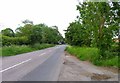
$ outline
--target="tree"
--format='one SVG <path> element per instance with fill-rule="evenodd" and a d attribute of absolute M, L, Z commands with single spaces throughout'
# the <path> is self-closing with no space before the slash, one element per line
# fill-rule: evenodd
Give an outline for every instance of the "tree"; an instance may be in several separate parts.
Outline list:
<path fill-rule="evenodd" d="M 20 27 L 16 29 L 16 36 L 19 37 L 26 36 L 28 38 L 29 42 L 29 44 L 42 43 L 57 44 L 62 38 L 61 34 L 59 33 L 58 28 L 54 27 L 56 28 L 50 27 L 46 26 L 48 25 L 42 24 L 33 25 L 31 24 L 26 24 L 22 27 Z"/>
<path fill-rule="evenodd" d="M 68 43 L 72 45 L 85 46 L 90 46 L 91 42 L 91 38 L 90 34 L 86 29 L 86 27 L 83 27 L 83 25 L 76 21 L 77 22 L 74 22 L 70 23 L 69 27 L 68 28 L 66 31 L 65 36 L 67 40 Z"/>
<path fill-rule="evenodd" d="M 46 43 L 57 44 L 61 39 L 62 41 L 62 37 L 59 31 L 58 30 L 58 26 L 57 28 L 55 27 L 49 27 L 44 25 L 42 28 L 42 42 Z"/>
<path fill-rule="evenodd" d="M 39 25 L 34 25 L 32 29 L 30 34 L 29 35 L 30 44 L 41 43 L 42 43 L 41 39 L 42 41 L 42 33 L 41 35 L 42 31 L 40 26 L 39 28 Z"/>
<path fill-rule="evenodd" d="M 15 34 L 13 30 L 9 28 L 7 28 L 3 30 L 2 29 L 1 34 L 6 36 L 13 37 L 15 36 Z"/>
<path fill-rule="evenodd" d="M 22 23 L 27 24 L 33 24 L 33 21 L 31 21 L 27 19 L 23 21 L 22 22 Z"/>
<path fill-rule="evenodd" d="M 77 21 L 68 27 L 66 34 L 67 39 L 70 43 L 71 41 L 73 45 L 79 45 L 79 43 L 84 44 L 88 44 L 87 46 L 89 46 L 88 42 L 86 43 L 86 41 L 88 41 L 90 42 L 91 46 L 95 46 L 99 48 L 101 54 L 102 56 L 106 55 L 104 54 L 106 50 L 110 50 L 112 46 L 113 40 L 111 39 L 115 36 L 117 36 L 119 27 L 120 26 L 119 21 L 120 16 L 119 18 L 120 3 L 118 2 L 113 3 L 109 2 L 86 2 L 82 3 L 81 5 L 81 3 L 77 6 L 77 10 L 78 10 L 80 14 L 77 18 Z M 79 23 L 79 25 L 76 24 Z M 77 28 L 78 27 L 80 28 Z M 77 42 L 78 41 L 80 42 Z"/>
<path fill-rule="evenodd" d="M 16 36 L 20 36 L 18 37 L 23 36 L 29 36 L 32 30 L 33 26 L 34 25 L 29 24 L 25 24 L 22 28 L 22 26 L 18 27 L 15 31 L 16 31 Z"/>
<path fill-rule="evenodd" d="M 119 18 L 117 14 L 116 16 L 115 10 L 113 10 L 114 5 L 113 8 L 110 3 L 104 2 L 89 2 L 87 3 L 80 4 L 82 5 L 77 7 L 77 8 L 80 12 L 81 14 L 81 18 L 80 18 L 82 21 L 82 23 L 88 26 L 88 29 L 91 28 L 91 30 L 93 33 L 93 44 L 94 42 L 99 49 L 100 49 L 102 57 L 104 54 L 105 50 L 109 50 L 111 47 L 112 43 L 112 39 L 116 34 L 113 33 L 118 31 L 118 21 L 115 20 Z"/>

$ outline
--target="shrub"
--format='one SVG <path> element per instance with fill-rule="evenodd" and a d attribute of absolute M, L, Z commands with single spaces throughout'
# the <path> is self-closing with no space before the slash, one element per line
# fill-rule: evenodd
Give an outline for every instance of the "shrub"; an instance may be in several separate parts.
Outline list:
<path fill-rule="evenodd" d="M 28 40 L 27 37 L 23 36 L 24 37 L 14 37 L 2 36 L 2 44 L 3 46 L 16 45 L 23 45 L 27 44 Z"/>
<path fill-rule="evenodd" d="M 66 49 L 66 51 L 73 55 L 74 55 L 81 60 L 86 60 L 90 61 L 94 64 L 100 66 L 109 66 L 120 67 L 120 65 L 118 63 L 119 60 L 117 59 L 119 59 L 118 56 L 115 56 L 116 54 L 112 52 L 107 51 L 105 52 L 106 56 L 107 57 L 102 57 L 100 56 L 100 52 L 97 48 L 83 47 L 68 46 Z"/>

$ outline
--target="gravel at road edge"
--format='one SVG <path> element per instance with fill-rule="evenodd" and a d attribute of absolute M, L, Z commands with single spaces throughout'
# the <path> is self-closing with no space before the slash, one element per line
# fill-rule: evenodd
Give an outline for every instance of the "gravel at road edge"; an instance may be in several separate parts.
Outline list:
<path fill-rule="evenodd" d="M 77 57 L 72 56 L 69 54 L 65 52 L 65 56 L 63 66 L 61 70 L 61 73 L 60 73 L 58 81 L 118 81 L 118 71 L 117 69 L 113 69 L 101 67 L 98 67 L 94 65 L 87 61 L 81 61 L 76 58 Z"/>

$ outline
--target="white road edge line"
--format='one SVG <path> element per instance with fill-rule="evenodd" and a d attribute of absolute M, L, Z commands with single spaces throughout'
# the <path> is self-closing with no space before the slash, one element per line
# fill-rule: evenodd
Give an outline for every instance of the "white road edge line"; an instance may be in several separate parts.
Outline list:
<path fill-rule="evenodd" d="M 17 64 L 7 68 L 0 71 L 0 73 L 1 73 L 8 70 L 20 65 L 25 63 L 31 60 L 32 59 L 28 59 L 28 60 L 23 61 Z"/>
<path fill-rule="evenodd" d="M 38 56 L 41 56 L 45 54 L 47 53 L 43 53 Z"/>

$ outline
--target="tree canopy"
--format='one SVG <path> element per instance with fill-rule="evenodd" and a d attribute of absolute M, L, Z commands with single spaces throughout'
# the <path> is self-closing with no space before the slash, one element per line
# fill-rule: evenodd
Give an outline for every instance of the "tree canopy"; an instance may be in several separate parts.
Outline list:
<path fill-rule="evenodd" d="M 14 31 L 12 29 L 8 28 L 5 28 L 7 29 L 1 30 L 1 34 L 6 35 L 4 36 L 14 37 L 15 35 Z"/>
<path fill-rule="evenodd" d="M 78 10 L 80 15 L 78 16 L 76 21 L 71 23 L 70 24 L 67 30 L 66 31 L 66 35 L 65 33 L 67 43 L 71 44 L 71 45 L 88 46 L 94 46 L 99 48 L 101 52 L 101 56 L 102 54 L 103 56 L 105 51 L 110 49 L 112 45 L 114 36 L 115 37 L 118 36 L 118 33 L 120 25 L 120 3 L 118 2 L 82 2 L 84 3 L 79 3 L 79 5 L 77 5 L 77 10 Z"/>
<path fill-rule="evenodd" d="M 8 28 L 5 29 L 1 31 L 1 32 L 3 36 L 3 42 L 5 46 L 5 42 L 8 46 L 9 45 L 11 44 L 9 43 L 13 43 L 12 40 L 15 40 L 15 42 L 14 44 L 30 44 L 31 45 L 37 43 L 44 43 L 53 44 L 57 44 L 62 41 L 63 41 L 63 37 L 62 36 L 58 30 L 58 27 L 56 26 L 48 27 L 47 25 L 43 24 L 38 24 L 34 25 L 32 21 L 32 24 L 31 21 L 25 20 L 24 22 L 24 26 L 22 26 L 18 27 L 15 31 L 15 34 L 12 29 Z M 16 42 L 17 40 L 19 42 L 17 43 Z M 7 42 L 8 40 L 8 43 L 6 43 Z M 20 42 L 21 40 L 21 43 Z"/>

